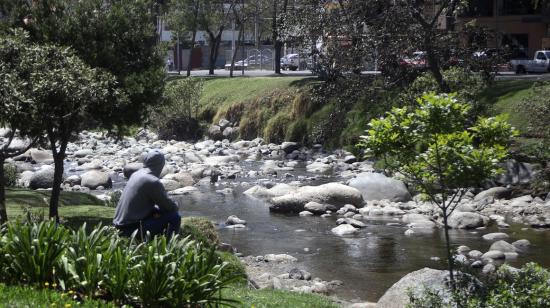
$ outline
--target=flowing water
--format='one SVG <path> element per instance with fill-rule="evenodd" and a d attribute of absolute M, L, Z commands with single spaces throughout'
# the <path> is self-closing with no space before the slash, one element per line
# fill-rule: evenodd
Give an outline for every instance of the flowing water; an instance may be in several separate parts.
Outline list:
<path fill-rule="evenodd" d="M 387 225 L 391 222 L 400 222 L 391 218 L 381 218 L 366 221 L 368 227 L 361 230 L 358 235 L 351 237 L 341 237 L 333 235 L 330 231 L 336 224 L 336 218 L 306 217 L 270 213 L 267 202 L 241 194 L 245 189 L 238 185 L 242 178 L 222 185 L 200 187 L 201 193 L 178 197 L 182 215 L 187 216 L 205 216 L 220 224 L 220 234 L 223 241 L 229 243 L 245 255 L 264 255 L 270 253 L 286 253 L 299 258 L 297 266 L 311 272 L 313 276 L 326 280 L 341 280 L 345 284 L 337 290 L 336 295 L 347 300 L 377 301 L 390 286 L 408 273 L 425 267 L 444 268 L 441 261 L 433 261 L 432 257 L 444 258 L 444 237 L 442 229 L 405 236 L 406 227 L 402 222 L 398 225 Z M 451 230 L 451 236 L 454 246 L 465 245 L 483 252 L 488 250 L 491 243 L 480 238 L 483 234 L 497 231 L 509 233 L 511 241 L 525 238 L 531 241 L 532 247 L 511 264 L 519 266 L 529 261 L 535 261 L 546 267 L 550 266 L 550 255 L 547 251 L 547 245 L 550 241 L 550 232 L 523 229 L 523 225 L 512 225 L 510 229 L 500 231 L 492 227 L 485 230 L 466 231 L 462 230 Z M 229 215 L 236 215 L 248 222 L 246 229 L 227 229 L 223 224 Z M 215 192 L 225 187 L 235 188 L 233 193 L 228 195 Z M 318 182 L 334 181 L 338 179 L 328 177 Z M 301 174 L 300 169 L 295 175 Z"/>

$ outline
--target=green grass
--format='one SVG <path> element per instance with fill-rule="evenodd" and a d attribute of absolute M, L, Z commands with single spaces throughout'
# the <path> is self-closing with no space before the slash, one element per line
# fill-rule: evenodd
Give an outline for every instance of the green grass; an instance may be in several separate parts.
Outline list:
<path fill-rule="evenodd" d="M 47 207 L 51 193 L 50 191 L 36 191 L 23 189 L 7 188 L 6 191 L 6 197 L 7 205 L 15 205 L 35 207 Z M 62 191 L 60 197 L 60 207 L 71 205 L 91 205 L 100 206 L 104 205 L 104 202 L 89 194 L 77 192 L 68 192 Z"/>
<path fill-rule="evenodd" d="M 315 80 L 311 78 L 297 77 L 238 77 L 234 78 L 219 78 L 207 79 L 204 85 L 203 94 L 200 100 L 201 111 L 204 112 L 209 110 L 215 112 L 219 107 L 224 107 L 256 97 L 263 96 L 277 90 L 286 90 L 292 87 L 298 87 L 309 82 Z"/>
<path fill-rule="evenodd" d="M 520 105 L 524 99 L 532 93 L 532 87 L 535 82 L 530 80 L 506 80 L 504 81 L 497 81 L 486 90 L 480 98 L 481 102 L 489 106 L 489 112 L 494 115 L 501 114 L 508 114 L 509 117 L 508 122 L 521 132 L 526 132 L 529 121 L 529 114 L 523 111 Z"/>
<path fill-rule="evenodd" d="M 7 286 L 3 284 L 0 284 L 0 299 L 1 307 L 60 307 L 64 308 L 73 307 L 116 307 L 112 304 L 107 304 L 101 301 L 93 300 L 87 300 L 82 302 L 78 302 L 72 299 L 70 294 L 66 293 L 63 293 L 48 289 L 36 289 L 26 286 Z"/>
<path fill-rule="evenodd" d="M 253 307 L 258 308 L 281 307 L 304 307 L 327 308 L 338 307 L 330 298 L 323 296 L 311 294 L 303 294 L 289 291 L 271 290 L 252 290 L 242 286 L 235 286 L 235 287 L 224 290 L 224 295 L 228 297 L 239 301 L 243 304 L 238 307 Z"/>

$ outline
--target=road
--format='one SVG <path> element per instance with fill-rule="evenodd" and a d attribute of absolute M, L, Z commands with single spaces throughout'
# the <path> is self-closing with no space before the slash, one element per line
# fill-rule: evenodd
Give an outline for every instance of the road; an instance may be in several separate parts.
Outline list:
<path fill-rule="evenodd" d="M 240 70 L 234 72 L 234 76 L 239 77 L 239 76 L 256 77 L 274 77 L 278 76 L 299 77 L 306 77 L 315 76 L 310 70 L 297 71 L 282 71 L 282 75 L 277 75 L 271 70 L 245 70 L 244 76 Z M 517 75 L 512 72 L 499 72 L 495 79 L 497 80 L 550 80 L 550 73 L 542 74 L 533 74 Z M 191 73 L 192 76 L 209 77 L 229 77 L 229 71 L 222 69 L 216 69 L 213 75 L 209 75 L 209 70 L 193 70 Z M 381 73 L 378 71 L 365 71 L 361 74 L 368 75 L 376 75 Z M 168 74 L 174 76 L 178 74 L 177 72 L 173 71 Z M 180 75 L 185 75 L 186 71 L 182 71 Z"/>

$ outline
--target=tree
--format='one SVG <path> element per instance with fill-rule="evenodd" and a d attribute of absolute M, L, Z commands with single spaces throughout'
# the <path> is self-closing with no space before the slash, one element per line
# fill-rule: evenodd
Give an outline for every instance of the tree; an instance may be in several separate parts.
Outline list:
<path fill-rule="evenodd" d="M 195 44 L 197 31 L 198 31 L 199 19 L 199 14 L 201 11 L 201 0 L 174 0 L 170 5 L 168 12 L 168 18 L 167 20 L 170 27 L 176 35 L 178 35 L 180 39 L 184 38 L 188 38 L 188 33 L 191 32 L 190 44 L 191 50 L 188 61 L 187 70 L 187 76 L 191 76 L 192 52 Z"/>
<path fill-rule="evenodd" d="M 470 187 L 479 187 L 482 181 L 493 177 L 499 173 L 498 163 L 507 156 L 506 146 L 510 137 L 515 134 L 513 129 L 502 117 L 488 118 L 479 118 L 474 126 L 469 126 L 469 105 L 457 101 L 453 95 L 438 95 L 430 93 L 417 100 L 418 106 L 413 110 L 402 108 L 395 108 L 384 117 L 379 119 L 373 119 L 369 124 L 369 128 L 360 145 L 365 151 L 368 157 L 383 159 L 385 168 L 388 172 L 399 174 L 421 192 L 426 194 L 441 212 L 444 227 L 449 273 L 454 286 L 453 269 L 453 257 L 448 229 L 448 219 Z"/>
<path fill-rule="evenodd" d="M 273 1 L 272 20 L 272 29 L 274 49 L 274 58 L 273 60 L 275 65 L 274 69 L 276 74 L 281 74 L 281 68 L 280 61 L 283 44 L 280 38 L 279 32 L 281 28 L 282 19 L 279 13 L 279 1 Z M 280 9 L 282 14 L 286 13 L 288 6 L 288 0 L 283 0 Z"/>
<path fill-rule="evenodd" d="M 49 217 L 58 220 L 58 205 L 64 169 L 64 160 L 68 142 L 89 123 L 91 117 L 100 123 L 109 119 L 111 109 L 126 103 L 127 98 L 124 93 L 119 92 L 116 78 L 104 70 L 91 68 L 76 56 L 70 49 L 51 45 L 30 45 L 29 50 L 32 54 L 34 63 L 32 72 L 28 81 L 31 86 L 34 99 L 34 116 L 41 119 L 41 127 L 45 131 L 53 156 L 55 169 L 49 209 Z"/>
<path fill-rule="evenodd" d="M 5 177 L 4 168 L 5 160 L 22 154 L 35 144 L 38 138 L 34 137 L 26 145 L 21 148 L 17 147 L 12 147 L 12 143 L 17 134 L 21 137 L 31 136 L 39 136 L 40 129 L 37 129 L 37 123 L 40 119 L 35 118 L 32 111 L 34 102 L 31 88 L 26 77 L 32 72 L 33 59 L 27 50 L 24 32 L 17 31 L 12 35 L 0 38 L 0 126 L 7 127 L 9 131 L 7 138 L 0 142 L 0 225 L 8 220 L 6 208 L 5 185 Z"/>
<path fill-rule="evenodd" d="M 155 31 L 155 16 L 157 3 L 149 0 L 38 0 L 34 1 L 20 0 L 0 0 L 0 15 L 5 16 L 0 22 L 10 28 L 20 27 L 29 32 L 32 42 L 71 47 L 79 58 L 91 67 L 105 69 L 116 77 L 120 90 L 125 92 L 130 99 L 129 104 L 113 106 L 104 119 L 105 128 L 123 130 L 125 126 L 142 124 L 146 118 L 148 106 L 157 104 L 162 94 L 165 76 L 163 54 L 158 42 L 158 37 Z"/>
<path fill-rule="evenodd" d="M 226 27 L 229 20 L 229 17 L 233 11 L 233 7 L 235 6 L 236 0 L 230 2 L 219 0 L 205 0 L 204 5 L 201 10 L 199 20 L 202 27 L 208 35 L 208 41 L 210 49 L 209 58 L 209 74 L 213 75 L 217 58 L 218 58 L 222 35 Z"/>

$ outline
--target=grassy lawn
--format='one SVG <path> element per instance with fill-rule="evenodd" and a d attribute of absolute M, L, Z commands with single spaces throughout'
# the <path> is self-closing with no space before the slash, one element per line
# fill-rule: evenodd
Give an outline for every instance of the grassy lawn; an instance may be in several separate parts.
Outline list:
<path fill-rule="evenodd" d="M 64 308 L 75 307 L 115 307 L 114 305 L 105 303 L 101 301 L 89 300 L 80 303 L 70 298 L 72 296 L 67 293 L 61 293 L 53 290 L 45 289 L 36 289 L 26 286 L 7 286 L 3 284 L 0 284 L 0 299 L 1 307 L 60 307 Z"/>
<path fill-rule="evenodd" d="M 274 290 L 251 290 L 245 287 L 234 287 L 224 291 L 228 297 L 239 301 L 242 303 L 241 307 L 255 307 L 259 308 L 278 307 L 306 307 L 325 308 L 338 307 L 330 298 L 322 296 L 310 294 L 303 294 L 294 292 Z"/>
<path fill-rule="evenodd" d="M 503 81 L 497 81 L 484 92 L 480 99 L 482 103 L 484 103 L 488 105 L 492 114 L 508 114 L 509 117 L 508 122 L 522 132 L 526 132 L 529 121 L 529 114 L 523 111 L 520 105 L 524 99 L 532 93 L 532 88 L 535 82 L 531 80 L 505 80 Z"/>
<path fill-rule="evenodd" d="M 313 81 L 313 78 L 295 77 L 238 77 L 234 78 L 218 78 L 206 79 L 204 87 L 203 94 L 200 99 L 201 111 L 210 110 L 216 110 L 222 106 L 227 106 L 237 102 L 241 102 L 251 98 L 264 95 L 277 90 L 286 90 L 293 87 L 298 87 Z"/>
<path fill-rule="evenodd" d="M 91 195 L 77 192 L 61 192 L 60 201 L 59 213 L 61 220 L 70 226 L 77 226 L 85 222 L 89 225 L 94 225 L 98 223 L 109 224 L 114 216 L 114 208 L 104 206 L 102 201 Z M 7 210 L 9 219 L 25 219 L 28 212 L 37 217 L 48 217 L 48 204 L 50 195 L 50 191 L 36 191 L 20 189 L 13 189 L 7 188 L 6 195 Z"/>

